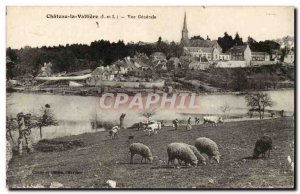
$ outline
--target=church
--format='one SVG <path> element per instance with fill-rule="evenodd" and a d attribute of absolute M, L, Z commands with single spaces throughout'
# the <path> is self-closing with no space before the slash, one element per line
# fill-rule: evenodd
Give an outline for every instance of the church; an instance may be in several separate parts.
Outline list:
<path fill-rule="evenodd" d="M 230 54 L 228 54 L 222 53 L 222 49 L 216 40 L 212 40 L 194 39 L 189 39 L 188 33 L 186 12 L 184 18 L 182 33 L 181 40 L 181 44 L 183 45 L 184 49 L 184 55 L 186 55 L 190 56 L 194 58 L 198 58 L 200 62 L 201 61 L 213 61 L 226 60 L 230 60 Z"/>

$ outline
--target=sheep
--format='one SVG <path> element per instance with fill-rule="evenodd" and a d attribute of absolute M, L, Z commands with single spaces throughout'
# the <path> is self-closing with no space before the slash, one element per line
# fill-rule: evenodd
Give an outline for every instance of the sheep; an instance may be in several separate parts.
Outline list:
<path fill-rule="evenodd" d="M 258 158 L 262 153 L 262 157 L 266 158 L 265 157 L 265 153 L 268 151 L 269 151 L 268 156 L 269 158 L 270 154 L 270 150 L 272 149 L 272 139 L 268 136 L 264 135 L 266 136 L 261 137 L 260 139 L 256 141 L 255 147 L 253 153 L 253 158 Z"/>
<path fill-rule="evenodd" d="M 152 163 L 153 159 L 152 153 L 149 147 L 141 143 L 132 143 L 129 148 L 129 153 L 131 153 L 131 163 L 133 163 L 133 156 L 137 154 L 138 155 L 142 156 L 142 158 L 141 163 L 142 163 L 144 159 L 146 164 L 147 160 L 151 163 Z"/>
<path fill-rule="evenodd" d="M 198 164 L 201 163 L 201 164 L 206 165 L 206 160 L 204 156 L 202 156 L 195 146 L 187 144 L 185 145 L 189 146 L 197 158 L 198 162 Z M 181 161 L 179 163 L 182 161 L 178 160 Z"/>
<path fill-rule="evenodd" d="M 138 125 L 138 130 L 145 130 L 147 126 L 147 123 L 139 122 Z"/>
<path fill-rule="evenodd" d="M 158 132 L 161 128 L 161 123 L 159 122 L 154 121 L 154 122 L 149 123 L 145 129 L 146 132 L 148 132 L 148 135 L 151 136 L 151 134 L 157 134 Z"/>
<path fill-rule="evenodd" d="M 198 163 L 198 162 L 197 158 L 192 150 L 187 144 L 181 143 L 172 143 L 167 146 L 168 160 L 168 164 L 169 166 L 170 162 L 174 164 L 174 160 L 177 159 L 178 161 L 182 161 L 186 163 L 188 163 L 192 165 L 197 165 Z"/>
<path fill-rule="evenodd" d="M 198 160 L 198 165 L 200 163 L 206 165 L 206 160 L 204 156 L 202 156 L 195 146 L 191 145 L 188 145 L 194 153 Z"/>
<path fill-rule="evenodd" d="M 217 126 L 217 123 L 223 123 L 223 119 L 222 117 L 214 116 L 205 116 L 203 117 L 204 121 L 203 124 L 208 123 L 212 123 L 213 126 Z"/>
<path fill-rule="evenodd" d="M 120 130 L 120 127 L 118 126 L 114 126 L 109 132 L 109 137 L 110 135 L 111 139 L 114 139 L 118 134 L 118 130 Z"/>
<path fill-rule="evenodd" d="M 204 153 L 208 156 L 209 160 L 209 163 L 211 163 L 211 159 L 213 158 L 218 164 L 220 160 L 220 156 L 217 144 L 212 140 L 208 138 L 204 137 L 198 137 L 195 142 L 195 146 L 199 151 L 200 153 Z"/>

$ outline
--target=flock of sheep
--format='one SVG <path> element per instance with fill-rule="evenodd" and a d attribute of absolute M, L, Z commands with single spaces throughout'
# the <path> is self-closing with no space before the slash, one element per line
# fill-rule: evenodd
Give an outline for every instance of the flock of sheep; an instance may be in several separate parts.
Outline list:
<path fill-rule="evenodd" d="M 213 158 L 219 164 L 221 155 L 220 155 L 217 143 L 210 139 L 206 137 L 200 137 L 195 140 L 194 145 L 190 145 L 185 143 L 175 142 L 167 145 L 168 165 L 175 165 L 174 161 L 177 159 L 177 162 L 180 166 L 184 161 L 185 165 L 191 165 L 195 166 L 199 164 L 206 165 L 206 158 L 201 154 L 206 154 L 208 158 L 208 162 L 211 163 Z M 131 155 L 131 163 L 133 163 L 133 158 L 136 154 L 142 156 L 141 163 L 149 161 L 151 164 L 154 157 L 152 154 L 151 150 L 147 145 L 140 143 L 132 143 L 129 147 L 129 152 Z M 256 142 L 253 153 L 252 158 L 258 158 L 261 154 L 263 158 L 268 151 L 268 158 L 270 155 L 270 151 L 272 148 L 272 139 L 268 136 L 263 136 Z M 139 124 L 139 128 L 141 127 L 147 130 L 149 134 L 157 132 L 161 129 L 162 123 L 156 121 L 154 122 L 149 122 L 146 126 Z M 211 123 L 216 126 L 218 123 L 223 122 L 223 118 L 216 116 L 209 116 L 204 118 L 204 123 Z M 109 132 L 110 137 L 113 139 L 117 136 L 119 131 L 123 125 L 120 124 L 120 127 L 118 126 L 113 127 Z M 125 114 L 122 114 L 120 120 L 124 121 Z M 190 118 L 189 121 L 190 124 Z"/>
<path fill-rule="evenodd" d="M 209 162 L 212 158 L 219 162 L 220 156 L 217 144 L 213 141 L 208 138 L 200 137 L 195 141 L 195 146 L 183 143 L 171 143 L 167 146 L 168 160 L 168 164 L 174 164 L 175 159 L 177 159 L 179 165 L 183 162 L 186 164 L 194 165 L 201 164 L 199 163 L 206 165 L 206 158 L 200 153 L 205 153 L 209 158 Z M 142 156 L 141 163 L 148 160 L 151 164 L 154 157 L 149 147 L 141 143 L 132 143 L 129 148 L 129 151 L 131 155 L 131 163 L 133 163 L 133 159 L 134 155 L 138 155 Z"/>
<path fill-rule="evenodd" d="M 175 158 L 180 166 L 184 161 L 185 165 L 191 165 L 195 166 L 201 164 L 206 165 L 206 158 L 201 154 L 206 154 L 208 158 L 208 163 L 212 163 L 212 159 L 219 163 L 221 156 L 219 152 L 218 145 L 212 140 L 208 138 L 204 137 L 200 137 L 196 139 L 194 146 L 184 143 L 179 143 L 177 142 L 171 143 L 167 146 L 168 160 L 168 165 L 175 165 L 174 160 L 175 162 Z M 132 143 L 129 147 L 129 152 L 131 155 L 131 163 L 133 163 L 133 158 L 136 154 L 142 156 L 141 163 L 149 161 L 151 164 L 154 157 L 150 149 L 147 145 L 140 143 Z M 270 155 L 270 151 L 272 148 L 272 139 L 268 136 L 264 136 L 256 142 L 252 157 L 257 158 L 261 155 L 265 158 L 265 153 L 269 152 L 268 156 Z"/>

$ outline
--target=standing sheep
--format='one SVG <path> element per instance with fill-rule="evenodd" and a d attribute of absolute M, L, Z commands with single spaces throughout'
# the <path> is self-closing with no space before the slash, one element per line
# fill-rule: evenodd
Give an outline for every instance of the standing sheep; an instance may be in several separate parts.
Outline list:
<path fill-rule="evenodd" d="M 217 161 L 218 164 L 220 160 L 220 156 L 217 144 L 212 140 L 208 138 L 204 137 L 200 137 L 196 139 L 195 143 L 195 147 L 198 149 L 200 153 L 204 153 L 208 156 L 209 160 L 209 163 L 211 163 L 211 158 L 212 158 Z"/>
<path fill-rule="evenodd" d="M 120 129 L 120 127 L 118 126 L 114 126 L 109 132 L 109 137 L 110 135 L 111 139 L 115 139 L 116 137 L 117 135 L 118 137 L 118 132 Z"/>
<path fill-rule="evenodd" d="M 217 126 L 218 123 L 222 123 L 224 122 L 222 117 L 216 116 L 204 116 L 203 119 L 204 120 L 203 124 L 210 123 L 212 123 L 213 126 Z"/>
<path fill-rule="evenodd" d="M 197 165 L 198 161 L 197 158 L 192 150 L 187 144 L 181 143 L 172 143 L 167 146 L 168 160 L 168 166 L 170 162 L 174 164 L 174 160 L 176 159 L 193 165 Z"/>
<path fill-rule="evenodd" d="M 148 159 L 151 164 L 153 160 L 153 158 L 152 153 L 148 146 L 145 145 L 141 143 L 132 143 L 129 148 L 129 152 L 131 153 L 131 163 L 133 163 L 133 156 L 137 154 L 138 155 L 142 156 L 142 157 L 141 164 L 145 158 L 145 163 Z"/>
<path fill-rule="evenodd" d="M 253 154 L 253 158 L 258 158 L 262 153 L 262 157 L 265 157 L 265 153 L 268 151 L 269 151 L 268 156 L 269 158 L 270 154 L 270 150 L 272 149 L 272 139 L 268 136 L 264 136 L 262 137 L 256 142 Z"/>

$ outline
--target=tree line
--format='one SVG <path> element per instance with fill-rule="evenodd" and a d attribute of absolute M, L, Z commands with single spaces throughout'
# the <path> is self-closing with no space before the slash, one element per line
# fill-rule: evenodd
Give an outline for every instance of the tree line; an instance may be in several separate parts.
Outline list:
<path fill-rule="evenodd" d="M 50 62 L 53 64 L 52 69 L 53 73 L 65 71 L 68 72 L 77 71 L 85 69 L 94 69 L 99 66 L 107 66 L 114 62 L 127 56 L 133 57 L 136 53 L 144 53 L 149 56 L 154 52 L 164 52 L 168 58 L 173 57 L 178 57 L 182 55 L 182 47 L 178 44 L 174 42 L 163 42 L 160 36 L 156 43 L 130 43 L 126 44 L 122 41 L 114 42 L 103 40 L 94 41 L 90 45 L 82 44 L 74 44 L 63 46 L 62 45 L 50 47 L 45 46 L 38 48 L 25 47 L 20 49 L 16 49 L 6 48 L 6 54 L 10 61 L 7 61 L 7 77 L 8 79 L 29 74 L 37 77 L 44 62 Z"/>
<path fill-rule="evenodd" d="M 122 59 L 127 56 L 133 57 L 136 53 L 144 53 L 149 56 L 154 52 L 162 52 L 166 55 L 167 59 L 171 57 L 180 57 L 183 53 L 183 47 L 179 43 L 163 41 L 160 36 L 156 42 L 152 43 L 144 43 L 140 42 L 136 43 L 129 43 L 125 44 L 123 41 L 113 42 L 105 40 L 99 40 L 91 42 L 90 45 L 84 44 L 74 44 L 62 46 L 63 45 L 55 46 L 43 46 L 39 48 L 37 47 L 33 48 L 28 46 L 20 49 L 16 49 L 6 48 L 6 54 L 10 61 L 7 61 L 7 78 L 10 79 L 20 76 L 29 75 L 37 76 L 44 62 L 51 62 L 53 65 L 51 70 L 55 73 L 64 71 L 69 72 L 77 71 L 85 69 L 94 69 L 99 66 L 107 66 L 120 59 Z M 251 49 L 255 51 L 267 52 L 270 53 L 272 49 L 279 49 L 280 45 L 276 42 L 267 40 L 265 41 L 256 42 L 253 38 L 249 37 L 247 41 Z M 243 39 L 242 39 L 237 32 L 234 38 L 225 32 L 223 37 L 219 37 L 217 41 L 223 50 L 224 53 L 233 46 L 236 45 L 244 45 Z M 190 39 L 205 39 L 200 36 L 195 36 Z M 207 36 L 207 40 L 211 39 Z"/>

